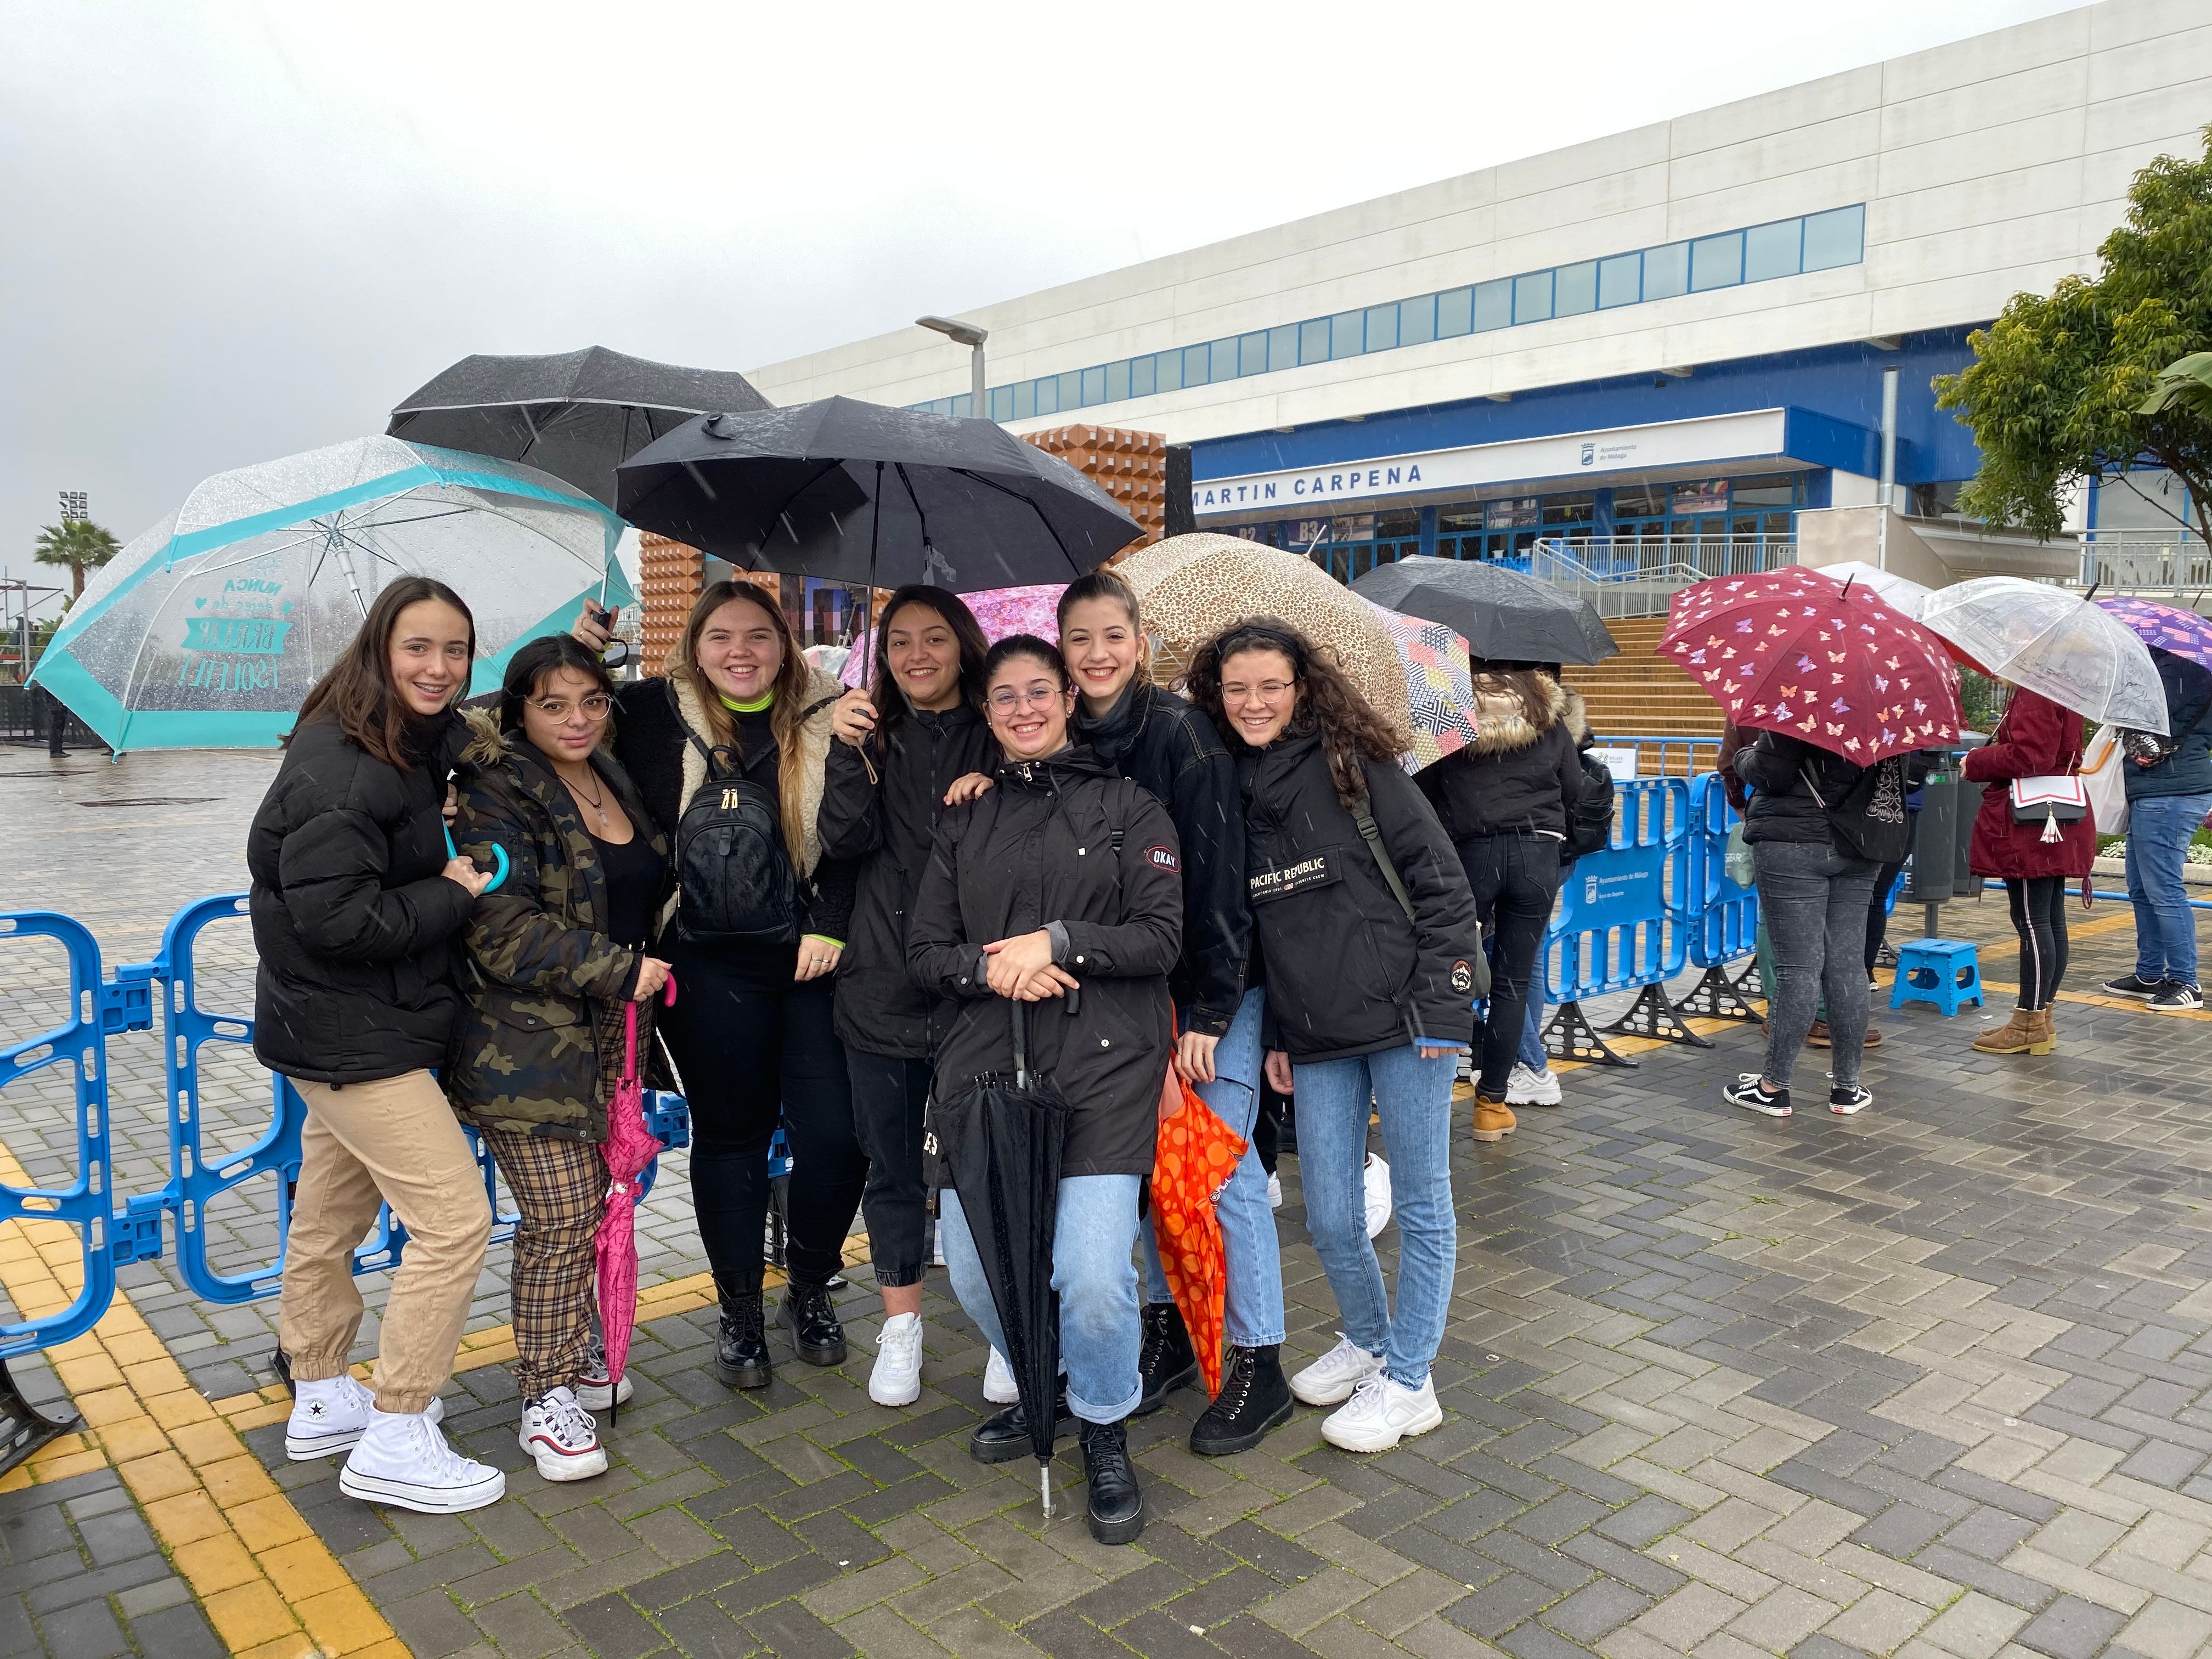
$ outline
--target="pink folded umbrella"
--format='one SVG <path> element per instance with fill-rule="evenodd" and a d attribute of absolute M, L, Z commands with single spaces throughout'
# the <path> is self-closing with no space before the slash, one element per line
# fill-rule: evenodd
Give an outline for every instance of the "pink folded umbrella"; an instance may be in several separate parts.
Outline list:
<path fill-rule="evenodd" d="M 1047 584 L 982 591 L 961 596 L 978 621 L 988 641 L 994 643 L 1013 634 L 1028 633 L 1057 642 L 1057 605 L 1065 584 Z M 866 686 L 873 662 L 873 629 L 869 629 L 856 641 L 839 678 L 848 687 Z"/>
<path fill-rule="evenodd" d="M 611 1178 L 605 1212 L 594 1238 L 598 1295 L 611 1390 L 608 1420 L 614 1421 L 612 1397 L 623 1375 L 635 1319 L 640 1266 L 635 1239 L 635 1212 L 643 1196 L 642 1172 L 665 1146 L 645 1127 L 642 1104 L 642 1084 L 637 1061 L 638 1004 L 633 1000 L 625 1006 L 625 1052 L 623 1070 L 609 1109 L 608 1137 L 602 1150 Z M 672 1006 L 678 990 L 672 976 L 665 987 L 665 1001 Z"/>

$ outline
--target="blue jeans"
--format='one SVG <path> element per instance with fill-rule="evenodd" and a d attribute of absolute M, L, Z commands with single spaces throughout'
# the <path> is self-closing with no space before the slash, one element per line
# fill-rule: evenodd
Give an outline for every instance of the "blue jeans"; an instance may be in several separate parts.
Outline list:
<path fill-rule="evenodd" d="M 1224 1301 L 1225 1340 L 1231 1346 L 1258 1347 L 1280 1345 L 1285 1334 L 1279 1243 L 1267 1194 L 1267 1176 L 1255 1147 L 1250 1144 L 1258 1107 L 1265 991 L 1258 988 L 1245 994 L 1230 1030 L 1215 1048 L 1216 1081 L 1195 1085 L 1195 1092 L 1227 1126 L 1248 1141 L 1247 1151 L 1214 1202 L 1222 1233 L 1227 1274 Z M 1167 1304 L 1173 1297 L 1161 1265 L 1154 1230 L 1141 1228 L 1149 1302 Z"/>
<path fill-rule="evenodd" d="M 1548 1055 L 1542 1037 L 1547 978 L 1547 969 L 1540 953 L 1529 988 L 1527 1019 L 1516 1057 L 1517 1062 L 1540 1076 L 1548 1068 Z"/>
<path fill-rule="evenodd" d="M 1302 1176 L 1309 1228 L 1342 1315 L 1346 1338 L 1383 1359 L 1391 1379 L 1411 1389 L 1424 1384 L 1443 1334 L 1453 1282 L 1457 1241 L 1449 1170 L 1452 1089 L 1456 1068 L 1456 1054 L 1425 1060 L 1410 1044 L 1358 1057 L 1294 1066 Z M 1366 1234 L 1364 1173 L 1370 1103 L 1380 1114 L 1400 1243 L 1397 1305 L 1394 1317 L 1374 1249 Z"/>
<path fill-rule="evenodd" d="M 2135 911 L 2138 938 L 2137 976 L 2148 981 L 2172 981 L 2191 985 L 2197 984 L 2196 927 L 2183 878 L 2186 848 L 2212 806 L 2212 794 L 2142 798 L 2129 802 L 2125 864 L 2126 887 Z"/>
<path fill-rule="evenodd" d="M 1137 1231 L 1139 1177 L 1133 1174 L 1064 1177 L 1058 1193 L 1052 1286 L 1060 1301 L 1060 1340 L 1072 1413 L 1084 1421 L 1109 1425 L 1126 1418 L 1142 1397 L 1138 1366 L 1141 1338 L 1137 1280 L 1132 1254 Z M 959 1304 L 1001 1355 L 1007 1352 L 1001 1322 L 956 1191 L 948 1188 L 940 1192 L 940 1220 L 949 1276 Z"/>

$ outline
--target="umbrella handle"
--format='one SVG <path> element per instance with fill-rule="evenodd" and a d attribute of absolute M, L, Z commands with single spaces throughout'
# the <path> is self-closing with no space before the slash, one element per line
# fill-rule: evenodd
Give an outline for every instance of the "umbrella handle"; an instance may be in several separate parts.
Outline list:
<path fill-rule="evenodd" d="M 1025 1090 L 1029 1087 L 1026 1048 L 1026 1019 L 1024 1005 L 1018 999 L 1010 999 L 1011 1015 L 1016 1085 L 1018 1088 Z"/>
<path fill-rule="evenodd" d="M 488 892 L 495 890 L 504 883 L 510 871 L 510 860 L 502 845 L 494 843 L 492 848 L 495 863 L 495 872 L 492 879 L 483 890 Z M 445 827 L 445 839 L 449 858 L 459 856 L 449 825 Z"/>

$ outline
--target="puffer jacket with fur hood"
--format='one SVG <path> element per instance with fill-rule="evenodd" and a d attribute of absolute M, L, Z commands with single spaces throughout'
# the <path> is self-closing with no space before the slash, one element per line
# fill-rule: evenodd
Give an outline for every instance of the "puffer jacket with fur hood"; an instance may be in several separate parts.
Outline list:
<path fill-rule="evenodd" d="M 1577 746 L 1590 734 L 1587 715 L 1580 696 L 1540 672 L 1522 670 L 1478 684 L 1476 741 L 1421 771 L 1417 779 L 1455 842 L 1484 836 L 1531 835 L 1564 841 L 1583 776 Z"/>

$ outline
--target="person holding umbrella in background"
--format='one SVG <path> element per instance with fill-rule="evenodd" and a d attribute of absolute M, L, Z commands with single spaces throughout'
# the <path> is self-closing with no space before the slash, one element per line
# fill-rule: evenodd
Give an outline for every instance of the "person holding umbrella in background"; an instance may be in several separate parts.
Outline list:
<path fill-rule="evenodd" d="M 508 879 L 480 899 L 465 935 L 474 983 L 445 1089 L 456 1111 L 483 1137 L 519 1207 L 511 1284 L 522 1419 L 518 1438 L 545 1480 L 566 1481 L 602 1474 L 608 1465 L 592 1413 L 629 1396 L 629 1378 L 616 1391 L 591 1330 L 594 1248 L 610 1176 L 601 1150 L 624 1050 L 624 1005 L 635 1002 L 647 1017 L 670 966 L 646 949 L 668 888 L 669 844 L 607 744 L 616 686 L 595 653 L 567 635 L 526 644 L 509 663 L 496 711 L 468 710 L 473 740 L 464 753 L 457 840 L 489 863 L 494 844 L 508 851 Z"/>
<path fill-rule="evenodd" d="M 674 824 L 678 890 L 657 922 L 653 954 L 670 962 L 683 991 L 660 1022 L 692 1113 L 690 1176 L 699 1231 L 721 1304 L 714 1369 L 726 1387 L 765 1388 L 773 1379 L 763 1310 L 769 1143 L 781 1118 L 794 1158 L 788 1212 L 789 1286 L 778 1314 L 804 1361 L 825 1367 L 844 1360 L 847 1342 L 830 1293 L 867 1172 L 854 1122 L 847 1063 L 834 1027 L 832 980 L 851 919 L 856 866 L 823 854 L 816 828 L 840 685 L 806 664 L 780 605 L 751 583 L 726 580 L 708 586 L 693 607 L 665 675 L 622 684 L 617 694 L 615 751 L 655 821 Z M 584 617 L 573 631 L 586 646 L 601 650 L 612 617 Z"/>
<path fill-rule="evenodd" d="M 876 1404 L 900 1407 L 919 1398 L 922 1356 L 921 1286 L 928 1256 L 928 1194 L 921 1144 L 936 1044 L 947 1018 L 939 1000 L 908 975 L 907 927 L 949 789 L 957 779 L 995 767 L 999 749 L 981 714 L 986 640 L 972 613 L 957 595 L 915 585 L 893 592 L 874 631 L 873 672 L 868 690 L 848 691 L 836 706 L 818 828 L 825 858 L 859 861 L 858 896 L 836 981 L 836 1029 L 844 1045 L 856 1127 L 869 1161 L 862 1206 L 885 1319 L 868 1389 Z"/>
<path fill-rule="evenodd" d="M 1123 1425 L 1142 1399 L 1135 1247 L 1140 1188 L 1152 1170 L 1162 1085 L 1172 1050 L 1168 977 L 1180 958 L 1183 888 L 1177 838 L 1170 816 L 1152 795 L 1070 740 L 1076 693 L 1058 649 L 1035 636 L 1014 635 L 994 646 L 985 664 L 988 719 L 1002 750 L 993 787 L 943 817 L 908 930 L 909 965 L 916 981 L 957 1009 L 936 1057 L 935 1097 L 951 1101 L 982 1079 L 1018 1073 L 1006 1001 L 1027 1004 L 1026 1070 L 1051 1084 L 1070 1108 L 1053 1207 L 1052 1291 L 1058 1297 L 1066 1394 L 1050 1404 L 1046 1378 L 1025 1379 L 1039 1408 L 1079 1421 L 1091 1534 L 1102 1542 L 1132 1542 L 1142 1531 L 1144 1507 Z M 1022 1365 L 993 1297 L 978 1236 L 1000 1224 L 1005 1205 L 969 1215 L 954 1170 L 939 1194 L 947 1263 L 957 1297 L 994 1348 Z M 1033 1430 L 1022 1403 L 979 1425 L 969 1443 L 977 1461 L 993 1464 L 1031 1455 Z"/>
<path fill-rule="evenodd" d="M 1252 930 L 1244 884 L 1244 824 L 1235 765 L 1212 721 L 1182 698 L 1151 683 L 1137 596 L 1117 573 L 1102 568 L 1070 584 L 1059 602 L 1060 642 L 1079 691 L 1074 733 L 1102 759 L 1150 792 L 1173 817 L 1183 861 L 1182 952 L 1170 981 L 1179 1018 L 1176 1066 L 1200 1097 L 1248 1146 L 1212 1206 L 1222 1233 L 1225 1266 L 1224 1323 L 1230 1353 L 1218 1394 L 1193 1426 L 1190 1448 L 1200 1455 L 1223 1455 L 1249 1449 L 1290 1417 L 1294 1405 L 1279 1360 L 1285 1325 L 1279 1240 L 1267 1197 L 1267 1176 L 1252 1141 L 1259 1097 L 1265 991 L 1244 985 Z M 1200 1375 L 1191 1339 L 1172 1298 L 1152 1229 L 1143 1235 L 1147 1283 L 1139 1416 L 1159 1408 L 1170 1391 Z"/>
<path fill-rule="evenodd" d="M 1254 618 L 1200 646 L 1186 681 L 1193 701 L 1236 744 L 1246 823 L 1248 886 L 1267 989 L 1267 1081 L 1295 1099 L 1309 1227 L 1347 1327 L 1336 1347 L 1290 1380 L 1293 1394 L 1309 1404 L 1340 1406 L 1322 1425 L 1330 1443 L 1352 1451 L 1383 1451 L 1443 1422 L 1430 1371 L 1445 1328 L 1457 1245 L 1449 1174 L 1450 1103 L 1456 1056 L 1470 1042 L 1480 937 L 1467 877 L 1427 799 L 1398 766 L 1406 733 L 1378 716 L 1335 661 L 1285 623 Z M 1367 1231 L 1362 1177 L 1370 1113 L 1380 1111 L 1401 1240 L 1397 1306 L 1392 1310 Z"/>

